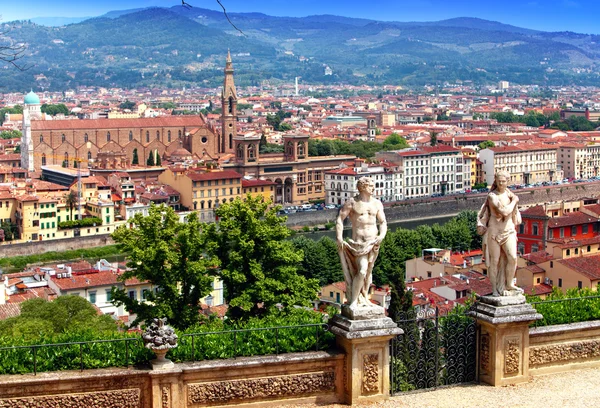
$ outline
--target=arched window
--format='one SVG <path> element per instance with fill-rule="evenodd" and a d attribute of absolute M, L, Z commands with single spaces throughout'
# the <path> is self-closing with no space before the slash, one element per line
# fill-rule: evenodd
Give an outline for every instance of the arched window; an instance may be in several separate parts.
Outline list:
<path fill-rule="evenodd" d="M 84 136 L 84 141 L 86 144 L 89 140 L 89 137 L 87 133 L 85 133 Z"/>
<path fill-rule="evenodd" d="M 64 154 L 64 167 L 68 167 L 69 157 L 69 155 L 66 151 Z"/>
<path fill-rule="evenodd" d="M 146 142 L 149 143 L 150 141 L 150 136 L 149 131 L 146 131 Z"/>
<path fill-rule="evenodd" d="M 108 143 L 111 139 L 110 131 L 109 133 L 108 131 L 106 137 Z"/>
<path fill-rule="evenodd" d="M 132 141 L 133 139 L 133 134 L 131 130 L 129 133 L 129 141 Z"/>
<path fill-rule="evenodd" d="M 233 136 L 230 132 L 229 137 L 229 149 L 232 149 L 233 147 Z"/>
<path fill-rule="evenodd" d="M 347 188 L 347 183 L 344 183 L 344 190 L 347 190 L 348 186 Z"/>
<path fill-rule="evenodd" d="M 212 207 L 212 200 L 209 200 L 208 203 L 208 209 L 211 209 Z"/>
<path fill-rule="evenodd" d="M 43 135 L 40 135 L 39 138 L 39 142 L 42 143 L 43 141 Z"/>
<path fill-rule="evenodd" d="M 194 210 L 198 209 L 197 208 L 197 202 L 193 202 Z"/>
<path fill-rule="evenodd" d="M 92 155 L 91 151 L 88 151 L 87 155 L 87 159 L 90 160 L 92 159 Z"/>
<path fill-rule="evenodd" d="M 237 151 L 237 158 L 242 159 L 243 157 L 243 148 L 242 144 L 238 144 Z"/>
<path fill-rule="evenodd" d="M 178 137 L 181 138 L 182 136 L 182 132 L 180 129 L 178 132 Z"/>
<path fill-rule="evenodd" d="M 160 140 L 160 131 L 157 131 L 156 134 L 156 139 L 159 140 Z"/>
<path fill-rule="evenodd" d="M 167 134 L 167 141 L 170 142 L 171 142 L 171 131 L 169 130 Z"/>
<path fill-rule="evenodd" d="M 66 138 L 65 134 L 62 134 L 61 137 L 61 141 L 64 142 L 65 142 Z"/>
<path fill-rule="evenodd" d="M 298 154 L 299 156 L 303 156 L 305 153 L 305 146 L 304 142 L 300 142 L 298 145 Z"/>
<path fill-rule="evenodd" d="M 204 209 L 205 207 L 205 202 L 203 201 L 201 201 L 200 205 L 201 203 L 201 209 Z"/>
<path fill-rule="evenodd" d="M 46 165 L 46 155 L 44 154 L 42 154 L 41 160 L 42 166 Z"/>
<path fill-rule="evenodd" d="M 229 98 L 228 109 L 228 111 L 231 115 L 233 112 L 233 98 L 231 95 Z"/>
<path fill-rule="evenodd" d="M 251 160 L 255 160 L 255 146 L 256 145 L 252 144 L 248 146 L 248 159 Z"/>

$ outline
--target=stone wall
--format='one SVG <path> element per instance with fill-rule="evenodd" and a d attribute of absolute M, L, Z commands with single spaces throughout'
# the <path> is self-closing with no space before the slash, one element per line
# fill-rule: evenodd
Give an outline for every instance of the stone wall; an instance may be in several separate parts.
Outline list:
<path fill-rule="evenodd" d="M 559 372 L 588 367 L 600 367 L 600 321 L 592 321 L 535 328 L 530 330 L 529 367 L 531 374 L 535 375 Z"/>
<path fill-rule="evenodd" d="M 93 236 L 48 240 L 41 242 L 36 242 L 8 244 L 4 244 L 0 246 L 0 256 L 7 257 L 36 254 L 57 251 L 62 251 L 91 248 L 115 244 L 109 234 L 102 234 Z"/>
<path fill-rule="evenodd" d="M 458 195 L 428 200 L 415 200 L 401 201 L 384 208 L 388 221 L 398 221 L 455 215 L 464 210 L 479 210 L 487 194 L 469 194 L 467 195 Z M 516 191 L 520 201 L 520 206 L 531 206 L 543 203 L 576 200 L 585 197 L 595 197 L 600 196 L 600 182 L 589 183 L 569 184 Z M 300 212 L 288 215 L 288 226 L 321 225 L 334 220 L 337 216 L 337 210 L 323 210 L 321 211 Z"/>
<path fill-rule="evenodd" d="M 260 406 L 272 405 L 276 406 L 285 403 L 308 403 L 329 404 L 343 401 L 343 370 L 344 354 L 335 352 L 285 353 L 278 356 L 266 356 L 176 364 L 174 369 L 161 371 L 134 369 L 87 370 L 82 372 L 57 372 L 18 376 L 0 376 L 0 407 L 48 408 L 71 407 L 102 408 L 108 407 L 122 408 L 187 408 L 253 404 Z"/>

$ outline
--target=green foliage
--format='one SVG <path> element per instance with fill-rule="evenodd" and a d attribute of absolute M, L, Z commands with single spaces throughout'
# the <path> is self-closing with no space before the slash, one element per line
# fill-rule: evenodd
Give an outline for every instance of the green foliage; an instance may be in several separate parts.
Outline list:
<path fill-rule="evenodd" d="M 322 324 L 326 316 L 314 311 L 300 308 L 290 310 L 286 313 L 277 311 L 264 318 L 251 318 L 242 325 L 237 322 L 214 319 L 195 325 L 183 331 L 176 329 L 179 339 L 179 346 L 169 351 L 167 357 L 177 362 L 272 354 L 327 349 L 333 346 L 335 337 L 322 326 L 298 327 L 293 326 Z M 83 367 L 87 369 L 113 367 L 143 364 L 154 358 L 152 351 L 143 346 L 139 333 L 126 333 L 111 331 L 84 330 L 55 334 L 49 332 L 51 324 L 40 320 L 30 319 L 31 324 L 20 326 L 29 331 L 40 329 L 47 331 L 36 338 L 12 337 L 4 331 L 0 338 L 0 374 L 22 374 L 34 372 L 34 355 L 31 347 L 16 349 L 2 350 L 2 347 L 36 345 L 49 345 L 44 347 L 36 347 L 36 363 L 38 372 L 81 369 L 80 351 L 83 358 Z M 49 346 L 53 343 L 88 342 L 81 345 Z M 195 337 L 193 350 L 191 333 L 203 333 Z M 248 332 L 233 332 L 233 330 L 256 329 Z M 112 342 L 97 342 L 103 340 L 119 340 Z"/>
<path fill-rule="evenodd" d="M 218 260 L 206 255 L 213 245 L 201 231 L 201 226 L 196 213 L 191 213 L 186 219 L 185 223 L 179 222 L 179 218 L 171 207 L 151 205 L 148 216 L 136 215 L 131 222 L 134 228 L 120 227 L 111 235 L 121 250 L 129 254 L 127 264 L 129 269 L 119 277 L 123 281 L 134 277 L 142 281 L 149 281 L 158 290 L 147 293 L 146 300 L 131 299 L 124 289 L 113 288 L 112 294 L 113 302 L 117 307 L 123 305 L 129 310 L 137 315 L 134 325 L 158 316 L 167 317 L 174 327 L 184 329 L 198 323 L 201 299 L 210 293 L 215 269 L 218 265 Z"/>
<path fill-rule="evenodd" d="M 304 253 L 304 257 L 298 267 L 298 272 L 307 278 L 313 278 L 318 279 L 320 287 L 335 282 L 343 281 L 344 278 L 338 252 L 337 245 L 330 237 L 324 237 L 316 241 L 310 239 L 304 236 L 296 236 L 291 241 L 296 249 L 300 250 Z"/>
<path fill-rule="evenodd" d="M 216 213 L 220 223 L 205 225 L 206 239 L 210 244 L 207 249 L 207 253 L 217 258 L 221 264 L 217 273 L 225 285 L 226 301 L 230 306 L 228 313 L 231 318 L 246 318 L 260 314 L 267 314 L 277 307 L 309 306 L 311 301 L 315 299 L 319 288 L 317 279 L 308 279 L 298 274 L 297 269 L 303 255 L 301 251 L 295 249 L 292 243 L 286 239 L 291 233 L 285 225 L 286 217 L 277 216 L 278 206 L 270 207 L 270 202 L 263 202 L 261 197 L 253 197 L 249 195 L 245 201 L 238 199 L 217 208 Z"/>
<path fill-rule="evenodd" d="M 449 248 L 453 250 L 463 250 L 480 248 L 480 238 L 477 234 L 473 220 L 475 215 L 470 211 L 464 211 L 443 225 L 436 224 L 432 226 L 422 225 L 412 230 L 399 228 L 395 231 L 388 233 L 382 243 L 379 254 L 373 269 L 373 279 L 375 284 L 381 285 L 395 281 L 399 268 L 403 267 L 405 261 L 420 256 L 423 249 L 434 247 L 443 248 Z"/>
<path fill-rule="evenodd" d="M 253 108 L 253 104 L 249 103 L 238 103 L 236 106 L 236 110 L 238 111 L 242 111 L 247 109 L 251 109 Z"/>
<path fill-rule="evenodd" d="M 161 166 L 162 163 L 161 158 L 159 154 L 157 154 L 156 157 L 156 164 L 157 166 Z"/>
<path fill-rule="evenodd" d="M 475 183 L 472 188 L 475 190 L 480 189 L 484 189 L 488 188 L 487 182 L 483 181 L 485 182 L 477 183 Z"/>
<path fill-rule="evenodd" d="M 397 150 L 407 148 L 410 146 L 405 139 L 396 133 L 392 133 L 387 137 L 383 143 L 384 150 Z"/>
<path fill-rule="evenodd" d="M 138 151 L 137 148 L 134 148 L 133 152 L 133 156 L 131 164 L 134 165 L 138 165 L 139 163 Z"/>
<path fill-rule="evenodd" d="M 42 113 L 45 113 L 49 115 L 54 116 L 58 114 L 69 115 L 70 113 L 66 105 L 62 104 L 58 104 L 54 105 L 50 104 L 42 104 L 41 108 L 40 108 Z"/>
<path fill-rule="evenodd" d="M 242 323 L 233 321 L 214 319 L 207 323 L 191 327 L 180 336 L 179 346 L 171 351 L 167 356 L 177 362 L 196 360 L 222 359 L 243 356 L 248 356 L 295 352 L 328 349 L 334 344 L 334 335 L 325 330 L 324 326 L 296 327 L 302 325 L 324 324 L 324 315 L 315 311 L 298 308 L 284 312 L 276 310 L 264 317 L 251 317 Z M 184 336 L 191 333 L 212 333 L 195 336 L 193 350 L 191 336 Z M 250 330 L 240 332 L 239 330 Z"/>
<path fill-rule="evenodd" d="M 134 110 L 136 106 L 136 103 L 127 99 L 126 101 L 121 103 L 119 106 L 120 109 Z"/>
<path fill-rule="evenodd" d="M 61 252 L 49 252 L 24 256 L 6 257 L 0 258 L 0 267 L 5 268 L 11 268 L 17 270 L 21 270 L 29 264 L 51 262 L 59 261 L 59 262 L 83 258 L 89 259 L 90 258 L 97 259 L 121 253 L 117 245 L 111 245 L 111 246 L 83 249 L 72 250 Z"/>
<path fill-rule="evenodd" d="M 22 136 L 22 135 L 21 131 L 17 130 L 4 130 L 0 132 L 0 139 L 6 139 L 19 138 L 19 140 Z"/>
<path fill-rule="evenodd" d="M 6 241 L 10 241 L 14 239 L 18 233 L 18 227 L 16 224 L 9 220 L 10 221 L 2 221 L 0 224 L 0 229 L 3 230 L 4 234 L 4 240 Z"/>
<path fill-rule="evenodd" d="M 262 143 L 260 146 L 260 153 L 268 154 L 269 153 L 283 153 L 284 149 L 284 146 L 282 145 L 271 143 L 266 143 L 263 145 Z"/>
<path fill-rule="evenodd" d="M 272 126 L 274 130 L 278 131 L 282 131 L 291 130 L 291 124 L 283 123 L 283 119 L 291 117 L 291 112 L 286 112 L 280 109 L 275 115 L 267 115 L 266 119 L 268 124 Z M 281 103 L 280 102 L 276 102 L 280 107 Z"/>
<path fill-rule="evenodd" d="M 550 128 L 566 131 L 593 131 L 595 128 L 594 124 L 588 120 L 584 117 L 580 116 L 572 116 L 565 120 L 554 123 Z"/>
<path fill-rule="evenodd" d="M 600 319 L 600 297 L 596 291 L 588 288 L 579 289 L 575 288 L 569 289 L 564 294 L 559 288 L 554 287 L 552 293 L 543 300 L 537 296 L 528 296 L 527 301 L 530 303 L 538 303 L 533 306 L 544 318 L 540 321 L 535 322 L 535 326 L 542 326 L 580 322 Z"/>
<path fill-rule="evenodd" d="M 164 102 L 159 105 L 159 108 L 167 110 L 170 110 L 177 109 L 177 104 L 172 102 Z"/>
<path fill-rule="evenodd" d="M 19 105 L 15 105 L 14 107 L 7 107 L 0 109 L 0 125 L 4 123 L 6 114 L 22 114 L 23 112 L 23 107 Z"/>
<path fill-rule="evenodd" d="M 491 148 L 495 147 L 495 143 L 493 141 L 489 140 L 481 142 L 478 146 L 480 150 L 481 149 Z"/>
<path fill-rule="evenodd" d="M 153 166 L 155 165 L 154 152 L 155 151 L 150 151 L 149 154 L 146 164 L 149 166 Z"/>
<path fill-rule="evenodd" d="M 58 223 L 58 228 L 63 229 L 80 228 L 98 226 L 102 225 L 102 219 L 98 217 L 88 217 L 90 218 L 85 218 L 78 220 L 62 221 Z"/>

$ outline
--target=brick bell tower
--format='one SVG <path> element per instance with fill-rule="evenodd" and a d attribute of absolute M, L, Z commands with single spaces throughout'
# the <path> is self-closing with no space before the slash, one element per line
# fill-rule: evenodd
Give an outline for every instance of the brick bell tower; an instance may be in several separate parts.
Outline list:
<path fill-rule="evenodd" d="M 229 50 L 228 51 L 226 65 L 224 71 L 224 84 L 222 93 L 221 136 L 219 151 L 221 153 L 234 153 L 234 139 L 237 135 L 236 127 L 237 121 L 237 95 L 233 75 L 234 71 Z"/>

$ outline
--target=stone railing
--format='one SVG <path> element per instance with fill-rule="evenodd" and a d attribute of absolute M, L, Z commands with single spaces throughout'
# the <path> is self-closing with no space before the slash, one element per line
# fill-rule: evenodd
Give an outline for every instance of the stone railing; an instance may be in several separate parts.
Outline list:
<path fill-rule="evenodd" d="M 529 338 L 529 368 L 532 375 L 553 373 L 567 371 L 580 368 L 595 367 L 600 367 L 600 321 L 583 322 L 542 327 L 530 329 Z"/>

